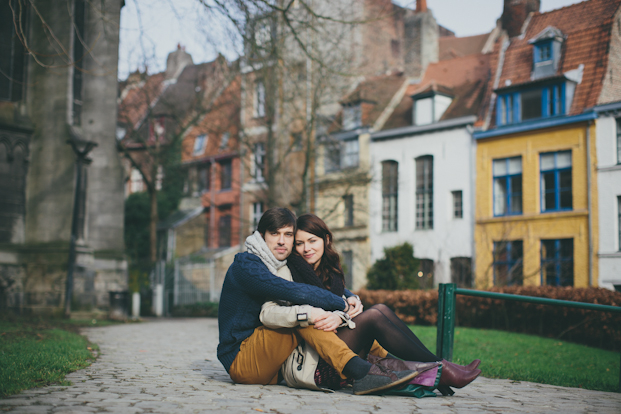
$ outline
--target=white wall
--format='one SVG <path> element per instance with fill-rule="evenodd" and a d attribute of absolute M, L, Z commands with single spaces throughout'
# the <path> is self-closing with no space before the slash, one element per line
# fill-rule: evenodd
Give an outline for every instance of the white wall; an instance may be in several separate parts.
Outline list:
<path fill-rule="evenodd" d="M 370 150 L 373 176 L 370 192 L 370 224 L 371 254 L 372 262 L 383 257 L 383 248 L 410 242 L 414 247 L 414 255 L 418 258 L 432 259 L 435 263 L 435 283 L 450 283 L 450 257 L 473 257 L 472 220 L 472 199 L 474 174 L 473 163 L 474 146 L 471 136 L 465 128 L 459 128 L 401 138 L 372 142 Z M 416 204 L 415 200 L 416 182 L 416 170 L 415 159 L 424 155 L 433 155 L 433 209 L 434 221 L 432 230 L 416 230 Z M 399 162 L 398 228 L 397 232 L 382 232 L 381 162 L 388 160 L 393 160 Z M 463 219 L 453 219 L 453 200 L 451 191 L 461 190 L 463 199 Z"/>
<path fill-rule="evenodd" d="M 599 248 L 599 286 L 613 289 L 613 283 L 621 285 L 621 253 L 619 243 L 619 226 L 617 197 L 621 195 L 621 164 L 617 164 L 616 121 L 614 117 L 607 116 L 599 118 L 596 122 L 596 139 L 598 171 Z"/>

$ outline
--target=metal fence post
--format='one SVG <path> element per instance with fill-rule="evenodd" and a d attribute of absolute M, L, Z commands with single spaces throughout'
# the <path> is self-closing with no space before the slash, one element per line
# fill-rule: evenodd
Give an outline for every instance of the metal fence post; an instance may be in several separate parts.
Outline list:
<path fill-rule="evenodd" d="M 439 284 L 438 299 L 437 343 L 436 348 L 437 356 L 450 361 L 452 360 L 454 333 L 455 322 L 456 294 L 455 292 L 456 284 L 452 283 L 446 284 Z"/>

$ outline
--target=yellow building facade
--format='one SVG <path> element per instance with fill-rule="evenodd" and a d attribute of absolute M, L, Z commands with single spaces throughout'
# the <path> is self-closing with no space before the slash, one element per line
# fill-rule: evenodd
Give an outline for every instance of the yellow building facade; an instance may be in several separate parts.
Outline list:
<path fill-rule="evenodd" d="M 477 136 L 475 232 L 475 248 L 476 253 L 475 274 L 476 286 L 481 289 L 511 284 L 538 285 L 554 284 L 554 269 L 563 269 L 568 286 L 567 274 L 572 266 L 571 285 L 577 287 L 596 286 L 598 278 L 597 251 L 598 232 L 595 133 L 594 120 L 587 116 L 574 116 L 555 123 L 543 124 L 533 128 L 523 127 L 513 133 L 510 129 Z M 547 161 L 562 158 L 566 160 L 563 165 L 567 178 L 571 170 L 571 190 L 565 187 L 562 197 L 571 197 L 571 207 L 553 209 L 544 207 L 555 196 L 544 188 Z M 514 191 L 513 203 L 515 212 L 502 212 L 504 194 L 502 164 L 505 159 L 510 161 L 515 165 L 513 173 L 516 182 L 513 187 L 518 187 L 518 161 L 521 161 L 521 193 Z M 508 269 L 522 274 L 508 283 L 499 276 Z M 552 252 L 554 246 L 562 252 Z M 509 251 L 508 245 L 513 246 L 513 252 Z M 521 213 L 519 207 L 519 197 L 521 197 Z"/>

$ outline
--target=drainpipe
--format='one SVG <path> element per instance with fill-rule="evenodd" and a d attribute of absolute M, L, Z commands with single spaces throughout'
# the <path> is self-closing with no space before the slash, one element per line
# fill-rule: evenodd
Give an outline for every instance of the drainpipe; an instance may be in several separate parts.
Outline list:
<path fill-rule="evenodd" d="M 474 129 L 472 125 L 466 125 L 466 131 L 470 137 L 471 146 L 470 149 L 470 168 L 469 175 L 470 187 L 468 193 L 470 199 L 469 208 L 470 212 L 469 216 L 471 221 L 471 270 L 473 286 L 469 287 L 476 287 L 476 246 L 475 241 L 476 219 L 475 211 L 476 187 L 476 171 L 477 161 L 476 157 L 477 145 L 473 135 Z"/>
<path fill-rule="evenodd" d="M 587 176 L 587 185 L 588 207 L 588 263 L 589 287 L 593 286 L 593 242 L 592 219 L 592 206 L 591 177 L 592 173 L 591 160 L 590 135 L 590 128 L 593 122 L 589 120 L 587 123 L 586 132 Z"/>

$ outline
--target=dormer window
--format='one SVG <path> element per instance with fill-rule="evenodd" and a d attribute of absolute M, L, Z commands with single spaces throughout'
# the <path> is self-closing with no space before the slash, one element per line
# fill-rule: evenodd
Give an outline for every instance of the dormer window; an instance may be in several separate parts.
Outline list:
<path fill-rule="evenodd" d="M 439 93 L 434 90 L 433 91 L 420 93 L 412 96 L 414 101 L 413 108 L 413 117 L 414 125 L 425 125 L 434 123 L 439 121 L 452 102 L 452 98 L 447 94 Z"/>
<path fill-rule="evenodd" d="M 498 97 L 496 111 L 496 119 L 497 125 L 504 125 L 542 118 L 566 114 L 571 105 L 575 83 L 566 79 L 564 82 L 545 85 L 546 86 L 533 87 L 504 92 L 498 92 Z"/>
<path fill-rule="evenodd" d="M 534 54 L 535 64 L 537 63 L 546 62 L 552 60 L 552 44 L 549 40 L 549 42 L 542 42 L 539 44 L 534 46 Z"/>
<path fill-rule="evenodd" d="M 345 106 L 343 109 L 343 130 L 352 130 L 358 128 L 362 126 L 361 113 L 361 104 L 355 104 L 357 105 Z"/>
<path fill-rule="evenodd" d="M 564 37 L 562 33 L 559 29 L 549 26 L 528 42 L 533 45 L 533 67 L 531 77 L 532 80 L 553 76 L 556 74 L 559 66 L 561 51 L 561 47 Z"/>

